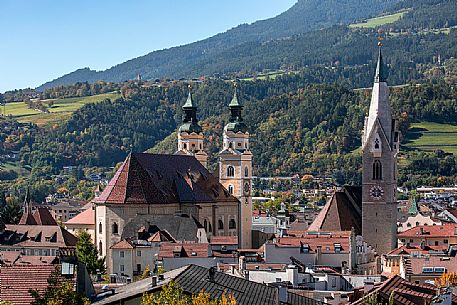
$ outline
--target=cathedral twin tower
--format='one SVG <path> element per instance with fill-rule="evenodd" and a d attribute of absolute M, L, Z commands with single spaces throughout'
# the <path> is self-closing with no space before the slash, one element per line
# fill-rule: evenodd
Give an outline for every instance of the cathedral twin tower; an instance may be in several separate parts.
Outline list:
<path fill-rule="evenodd" d="M 251 238 L 252 216 L 252 198 L 251 194 L 252 174 L 252 154 L 249 148 L 249 133 L 246 124 L 243 122 L 242 113 L 243 106 L 238 99 L 237 92 L 235 87 L 234 95 L 229 105 L 230 113 L 230 119 L 223 132 L 223 147 L 219 154 L 219 171 L 218 175 L 220 183 L 227 189 L 229 193 L 238 199 L 240 203 L 239 214 L 239 245 L 243 248 L 251 248 L 252 242 Z M 184 112 L 183 122 L 178 131 L 178 147 L 177 154 L 194 156 L 203 166 L 207 167 L 207 155 L 204 150 L 204 137 L 202 127 L 198 124 L 197 113 L 197 108 L 193 101 L 191 88 L 186 102 L 182 108 Z"/>

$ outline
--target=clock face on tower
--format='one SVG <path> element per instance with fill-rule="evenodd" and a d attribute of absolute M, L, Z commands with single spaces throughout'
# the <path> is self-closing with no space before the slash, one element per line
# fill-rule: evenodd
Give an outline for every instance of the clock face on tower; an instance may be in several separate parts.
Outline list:
<path fill-rule="evenodd" d="M 373 199 L 378 200 L 383 196 L 384 192 L 384 190 L 379 186 L 373 186 L 370 190 L 369 194 Z"/>
<path fill-rule="evenodd" d="M 250 186 L 249 182 L 245 182 L 244 187 L 244 193 L 246 196 L 249 195 L 250 190 Z"/>

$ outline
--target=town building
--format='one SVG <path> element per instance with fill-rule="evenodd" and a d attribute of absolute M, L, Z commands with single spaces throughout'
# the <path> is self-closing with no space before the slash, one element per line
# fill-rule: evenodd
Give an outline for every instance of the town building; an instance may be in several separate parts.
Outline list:
<path fill-rule="evenodd" d="M 418 226 L 405 231 L 398 234 L 398 246 L 405 246 L 409 247 L 414 246 L 419 247 L 432 246 L 439 247 L 439 246 L 447 248 L 450 244 L 457 244 L 457 224 L 444 224 L 446 225 L 426 226 Z"/>
<path fill-rule="evenodd" d="M 85 206 L 83 211 L 64 223 L 65 228 L 71 233 L 76 236 L 80 231 L 84 231 L 90 234 L 90 235 L 95 245 L 95 206 L 94 208 L 90 202 L 89 204 Z"/>

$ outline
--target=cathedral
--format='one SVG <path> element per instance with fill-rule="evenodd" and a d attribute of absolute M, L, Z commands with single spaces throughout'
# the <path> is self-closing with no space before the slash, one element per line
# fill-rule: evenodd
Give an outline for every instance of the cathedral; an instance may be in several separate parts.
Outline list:
<path fill-rule="evenodd" d="M 312 224 L 309 230 L 340 231 L 354 230 L 357 235 L 362 235 L 365 242 L 376 250 L 378 254 L 385 254 L 396 248 L 397 234 L 397 204 L 396 199 L 397 177 L 397 155 L 399 151 L 399 135 L 397 123 L 393 118 L 392 111 L 389 101 L 389 90 L 386 80 L 386 70 L 382 55 L 382 43 L 379 43 L 379 51 L 374 82 L 368 116 L 365 119 L 365 124 L 362 139 L 362 187 L 350 187 L 346 186 L 337 190 Z"/>
<path fill-rule="evenodd" d="M 197 118 L 197 111 L 190 87 L 188 97 L 182 108 L 184 112 L 183 121 L 178 131 L 177 151 L 172 155 L 164 155 L 141 153 L 131 153 L 122 164 L 104 190 L 93 202 L 95 207 L 96 234 L 95 241 L 100 255 L 106 256 L 108 270 L 113 270 L 113 263 L 110 248 L 115 244 L 126 238 L 136 238 L 135 234 L 155 229 L 160 225 L 156 220 L 183 224 L 188 222 L 196 224 L 187 231 L 187 241 L 207 242 L 214 236 L 238 236 L 239 248 L 251 248 L 252 200 L 251 196 L 252 164 L 252 155 L 249 145 L 249 133 L 242 116 L 243 106 L 239 100 L 235 86 L 235 93 L 229 105 L 230 119 L 223 131 L 223 146 L 219 156 L 219 172 L 214 175 L 207 170 L 207 155 L 204 149 L 204 135 Z"/>

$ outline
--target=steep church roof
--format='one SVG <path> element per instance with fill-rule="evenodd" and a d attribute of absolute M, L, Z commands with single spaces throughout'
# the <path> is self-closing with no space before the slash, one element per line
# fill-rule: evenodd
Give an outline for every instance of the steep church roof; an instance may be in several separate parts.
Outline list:
<path fill-rule="evenodd" d="M 202 203 L 233 202 L 238 200 L 227 192 L 219 182 L 195 157 L 186 155 L 164 155 L 141 153 L 130 154 L 118 170 L 105 189 L 99 197 L 94 199 L 95 204 L 159 204 L 182 203 Z"/>
<path fill-rule="evenodd" d="M 308 231 L 350 231 L 354 229 L 356 234 L 360 235 L 362 230 L 362 216 L 361 212 L 362 206 L 362 187 L 345 186 L 340 190 L 335 191 L 335 192 L 311 225 L 308 229 Z"/>
<path fill-rule="evenodd" d="M 36 225 L 53 226 L 57 226 L 57 223 L 47 208 L 42 207 L 38 207 L 33 213 L 29 212 L 29 209 L 26 209 L 19 222 L 19 225 Z"/>

